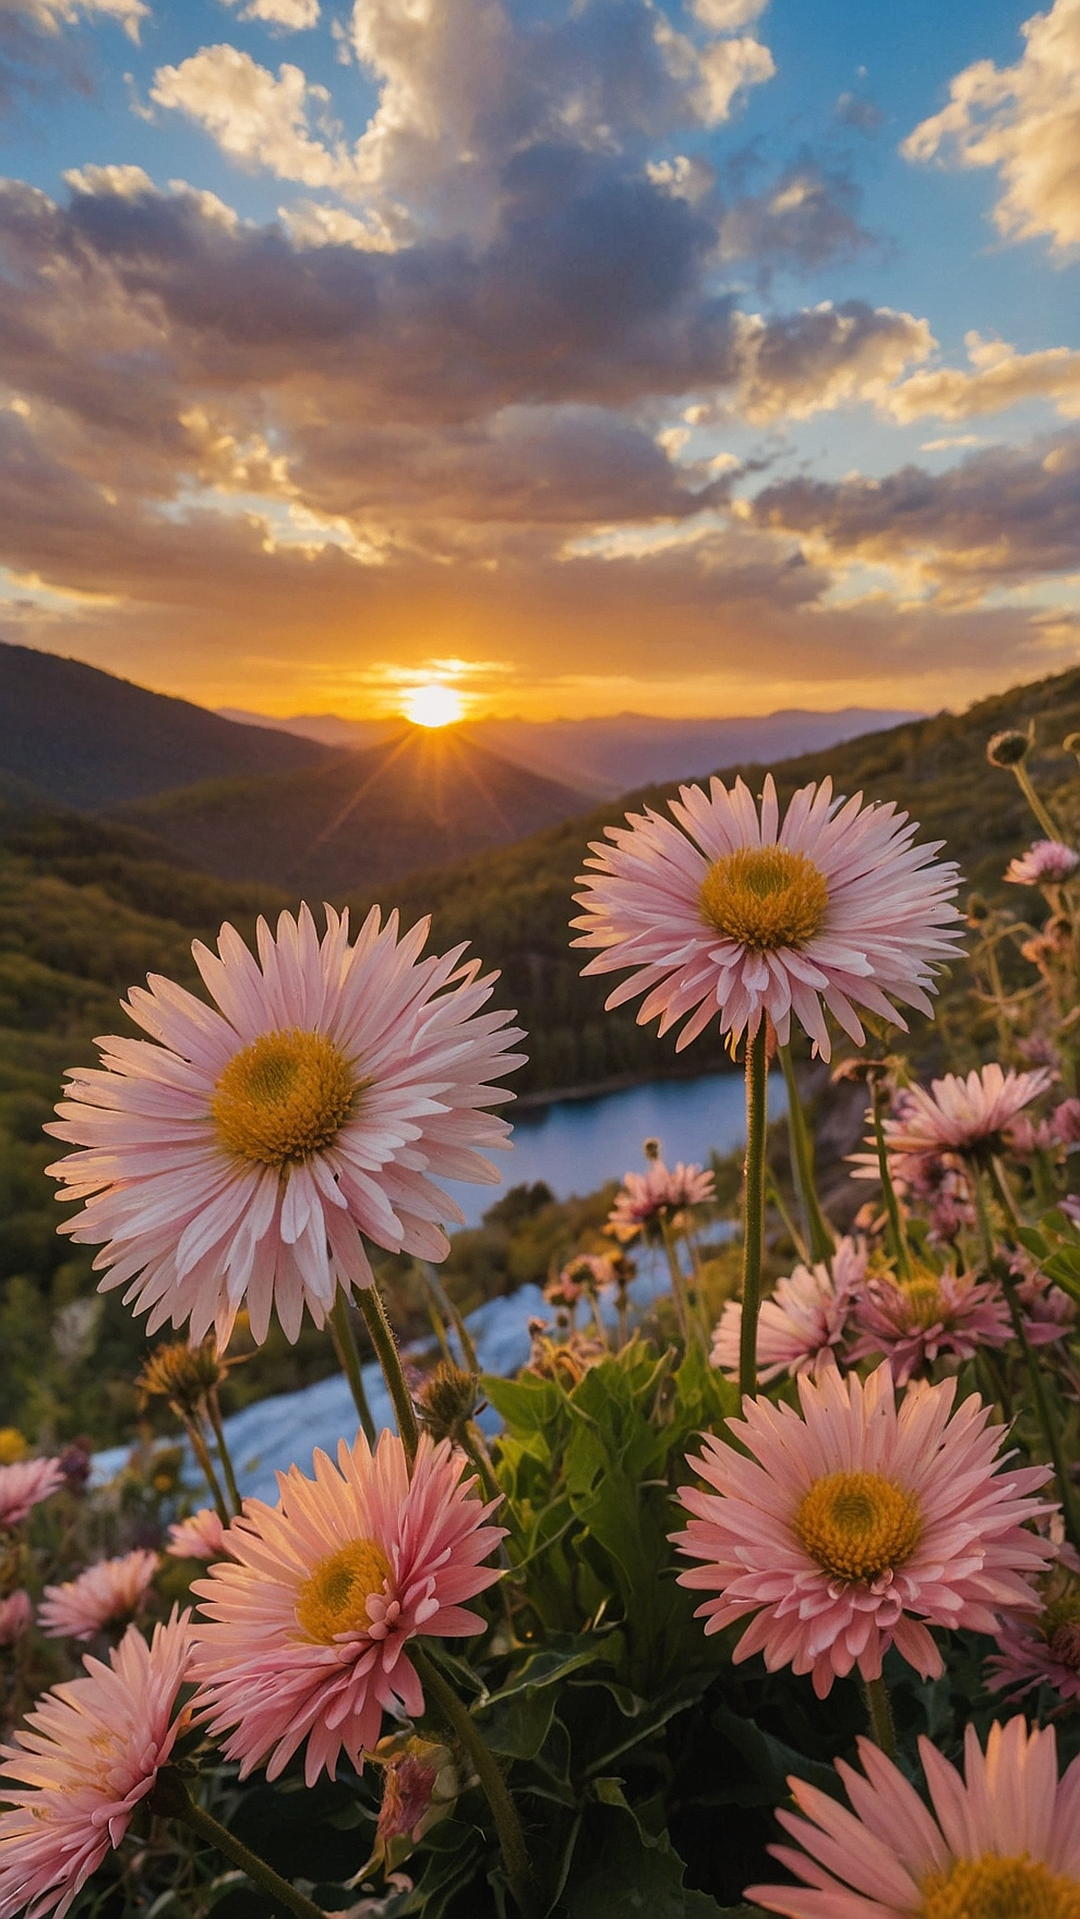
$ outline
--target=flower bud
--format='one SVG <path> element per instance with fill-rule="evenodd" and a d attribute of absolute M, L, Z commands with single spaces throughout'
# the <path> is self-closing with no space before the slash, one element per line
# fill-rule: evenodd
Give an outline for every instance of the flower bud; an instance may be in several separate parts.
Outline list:
<path fill-rule="evenodd" d="M 1010 768 L 1022 763 L 1033 744 L 1032 733 L 1013 729 L 1006 729 L 992 736 L 987 744 L 986 751 L 987 758 L 991 765 L 1000 768 Z"/>
<path fill-rule="evenodd" d="M 436 1441 L 456 1435 L 460 1428 L 471 1419 L 477 1401 L 478 1375 L 461 1369 L 451 1361 L 441 1361 L 421 1387 L 417 1396 L 417 1408 L 420 1421 Z"/>
<path fill-rule="evenodd" d="M 31 1627 L 34 1617 L 34 1609 L 28 1592 L 20 1587 L 0 1602 L 0 1647 L 12 1646 Z"/>
<path fill-rule="evenodd" d="M 219 1358 L 214 1339 L 209 1337 L 196 1347 L 184 1341 L 164 1342 L 154 1349 L 135 1381 L 141 1407 L 145 1407 L 153 1397 L 165 1397 L 181 1416 L 191 1418 L 201 1413 L 209 1394 L 219 1388 L 227 1376 L 228 1365 Z"/>

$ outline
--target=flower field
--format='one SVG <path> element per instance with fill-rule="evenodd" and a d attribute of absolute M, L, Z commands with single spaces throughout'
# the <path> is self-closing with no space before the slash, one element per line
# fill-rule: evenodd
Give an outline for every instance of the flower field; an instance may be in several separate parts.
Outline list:
<path fill-rule="evenodd" d="M 107 1488 L 91 1484 L 88 1452 L 0 1429 L 0 1913 L 16 1915 L 1080 1915 L 1080 1179 L 1080 851 L 1029 771 L 1030 734 L 1014 730 L 988 742 L 986 782 L 1017 782 L 1038 836 L 1002 875 L 1009 906 L 964 897 L 958 866 L 894 806 L 808 784 L 781 810 L 773 784 L 689 787 L 594 843 L 567 914 L 583 968 L 683 1049 L 717 1032 L 745 1072 L 747 1137 L 735 1240 L 718 1233 L 720 1167 L 666 1164 L 658 1140 L 549 1274 L 528 1362 L 512 1380 L 480 1373 L 466 1324 L 438 1275 L 460 1212 L 440 1181 L 492 1182 L 529 1036 L 490 1004 L 496 977 L 462 947 L 426 955 L 428 929 L 373 910 L 354 935 L 344 913 L 260 920 L 254 952 L 230 926 L 194 952 L 204 995 L 154 973 L 123 1004 L 144 1037 L 102 1039 L 98 1065 L 73 1067 L 54 1122 L 61 1232 L 95 1251 L 99 1282 L 158 1338 L 135 1384 L 143 1406 L 169 1409 L 204 1480 L 192 1500 L 180 1447 L 145 1445 Z M 220 1406 L 230 1373 L 278 1327 L 290 1342 L 321 1328 L 354 1392 L 356 1415 L 333 1457 L 279 1461 L 278 1500 L 240 1499 Z M 820 1149 L 798 1071 L 808 1051 L 866 1106 L 846 1210 L 823 1198 Z M 407 1255 L 433 1334 L 417 1366 L 374 1267 Z M 396 1420 L 377 1433 L 366 1401 L 358 1335 L 379 1359 Z M 783 1180 L 767 1112 L 770 1067 L 788 1086 Z M 633 1283 L 647 1261 L 668 1289 L 643 1315 Z M 910 1024 L 936 1068 L 919 1075 L 902 1044 Z"/>

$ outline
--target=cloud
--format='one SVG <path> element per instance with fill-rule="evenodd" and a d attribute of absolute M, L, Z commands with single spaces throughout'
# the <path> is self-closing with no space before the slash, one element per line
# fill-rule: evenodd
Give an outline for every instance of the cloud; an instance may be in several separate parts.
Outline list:
<path fill-rule="evenodd" d="M 718 421 L 736 412 L 756 424 L 798 419 L 877 397 L 911 365 L 926 358 L 935 344 L 926 321 L 905 312 L 852 300 L 836 306 L 827 302 L 788 316 L 735 315 L 737 387 L 729 400 L 721 396 L 711 404 L 695 404 L 685 416 L 695 424 Z"/>
<path fill-rule="evenodd" d="M 1001 234 L 1015 240 L 1048 235 L 1055 250 L 1064 251 L 1080 242 L 1080 0 L 1056 0 L 1048 12 L 1035 14 L 1021 26 L 1026 48 L 1015 66 L 1000 68 L 986 58 L 966 68 L 951 81 L 948 106 L 916 127 L 900 149 L 913 162 L 950 157 L 966 168 L 996 168 L 1002 189 L 993 214 Z"/>
<path fill-rule="evenodd" d="M 1039 440 L 1022 449 L 996 447 L 970 457 L 936 477 L 916 466 L 908 466 L 880 480 L 855 474 L 838 483 L 796 478 L 765 487 L 751 505 L 754 526 L 798 537 L 807 556 L 820 565 L 851 561 L 894 569 L 908 576 L 914 588 L 931 586 L 945 600 L 976 603 L 989 589 L 1077 571 L 1077 529 L 1080 524 L 1080 433 L 1061 438 Z"/>
<path fill-rule="evenodd" d="M 1001 340 L 985 339 L 973 330 L 965 336 L 971 371 L 951 368 L 926 369 L 913 374 L 878 398 L 882 409 L 903 425 L 930 414 L 946 420 L 962 420 L 998 412 L 1031 399 L 1051 399 L 1064 417 L 1080 416 L 1080 351 L 1059 347 L 1023 354 Z"/>
<path fill-rule="evenodd" d="M 270 26 L 276 26 L 288 31 L 296 31 L 310 29 L 317 25 L 320 17 L 320 0 L 247 0 L 241 5 L 238 17 L 242 20 L 259 21 Z M 240 0 L 223 0 L 224 5 L 237 6 Z"/>
<path fill-rule="evenodd" d="M 312 136 L 310 118 L 323 112 L 330 98 L 325 88 L 309 82 L 299 67 L 282 62 L 276 77 L 242 50 L 226 43 L 205 47 L 176 66 L 162 66 L 156 71 L 150 93 L 156 105 L 184 112 L 204 128 L 228 156 L 250 169 L 261 165 L 280 178 L 296 181 L 310 187 L 349 188 L 357 184 L 351 160 L 344 151 Z"/>
<path fill-rule="evenodd" d="M 886 117 L 882 109 L 873 100 L 846 90 L 839 95 L 834 108 L 834 119 L 841 125 L 853 128 L 868 135 L 874 135 L 884 123 Z"/>
<path fill-rule="evenodd" d="M 747 260 L 757 264 L 760 275 L 777 266 L 812 269 L 833 258 L 851 258 L 871 244 L 873 237 L 856 219 L 862 196 L 845 165 L 824 165 L 806 150 L 763 193 L 738 198 L 724 211 L 720 224 L 720 252 L 726 261 Z"/>
<path fill-rule="evenodd" d="M 75 25 L 81 20 L 110 19 L 119 24 L 133 41 L 138 42 L 141 22 L 150 16 L 150 8 L 141 0 L 5 0 L 5 11 L 25 18 L 42 32 L 56 36 L 63 27 Z"/>

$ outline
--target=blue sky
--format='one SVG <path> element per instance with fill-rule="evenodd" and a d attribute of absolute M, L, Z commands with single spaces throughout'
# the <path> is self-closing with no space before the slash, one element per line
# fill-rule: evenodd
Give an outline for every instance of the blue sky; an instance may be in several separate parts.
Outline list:
<path fill-rule="evenodd" d="M 1080 4 L 876 7 L 856 0 L 241 0 L 0 0 L 0 440 L 0 633 L 214 705 L 378 713 L 432 674 L 453 683 L 476 712 L 756 712 L 782 705 L 947 705 L 1075 662 L 1080 633 Z"/>

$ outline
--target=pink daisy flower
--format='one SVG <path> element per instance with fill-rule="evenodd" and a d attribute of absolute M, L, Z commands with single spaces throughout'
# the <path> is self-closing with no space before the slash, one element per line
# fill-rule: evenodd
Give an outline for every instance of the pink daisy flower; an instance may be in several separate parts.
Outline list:
<path fill-rule="evenodd" d="M 1006 1074 L 998 1063 L 992 1063 L 963 1077 L 951 1073 L 932 1082 L 929 1090 L 917 1086 L 906 1089 L 897 1103 L 897 1115 L 882 1122 L 889 1156 L 949 1152 L 967 1153 L 983 1147 L 994 1148 L 1019 1112 L 1047 1090 L 1056 1076 L 1047 1067 L 1019 1073 L 1012 1069 Z"/>
<path fill-rule="evenodd" d="M 1034 842 L 1024 854 L 1012 859 L 1003 877 L 1008 882 L 1030 886 L 1051 885 L 1060 884 L 1072 877 L 1080 866 L 1080 855 L 1065 844 L 1054 840 L 1041 839 Z"/>
<path fill-rule="evenodd" d="M 158 1567 L 158 1555 L 151 1550 L 137 1549 L 127 1555 L 98 1562 L 73 1580 L 59 1585 L 46 1586 L 39 1610 L 39 1621 L 48 1637 L 71 1637 L 85 1642 L 104 1627 L 126 1621 L 138 1612 L 146 1598 Z"/>
<path fill-rule="evenodd" d="M 897 1406 L 890 1366 L 885 1362 L 867 1381 L 826 1368 L 814 1384 L 804 1374 L 796 1381 L 803 1414 L 761 1398 L 744 1400 L 744 1420 L 725 1423 L 747 1452 L 706 1434 L 704 1457 L 689 1462 L 715 1492 L 685 1486 L 678 1496 L 692 1518 L 685 1532 L 671 1537 L 687 1556 L 705 1563 L 678 1576 L 684 1587 L 719 1590 L 697 1610 L 711 1634 L 753 1613 L 732 1658 L 738 1662 L 761 1650 L 770 1672 L 790 1664 L 796 1673 L 810 1673 L 819 1698 L 855 1666 L 866 1681 L 880 1676 L 883 1653 L 891 1644 L 925 1678 L 944 1670 L 929 1625 L 993 1632 L 1000 1611 L 1032 1605 L 1026 1574 L 1037 1571 L 1053 1549 L 1022 1523 L 1053 1508 L 1034 1494 L 1050 1475 L 1045 1467 L 1002 1469 L 996 1450 L 1006 1429 L 988 1426 L 989 1409 L 973 1394 L 952 1413 L 957 1382 L 915 1383 Z"/>
<path fill-rule="evenodd" d="M 998 1651 L 986 1664 L 988 1684 L 1017 1700 L 1043 1682 L 1054 1688 L 1063 1699 L 1080 1700 L 1080 1563 L 1071 1548 L 1059 1547 L 1057 1560 L 1035 1585 L 1037 1613 L 1003 1616 L 996 1634 Z"/>
<path fill-rule="evenodd" d="M 224 1527 L 216 1509 L 204 1507 L 185 1519 L 170 1526 L 166 1552 L 171 1556 L 179 1558 L 191 1558 L 209 1562 L 228 1554 Z"/>
<path fill-rule="evenodd" d="M 64 1475 L 59 1458 L 50 1457 L 21 1460 L 0 1467 L 0 1529 L 11 1529 L 25 1519 L 36 1505 L 48 1497 L 64 1484 Z"/>
<path fill-rule="evenodd" d="M 803 1817 L 781 1809 L 776 1817 L 797 1845 L 770 1849 L 805 1885 L 749 1887 L 745 1898 L 794 1920 L 841 1920 L 852 1915 L 881 1917 L 932 1915 L 1064 1916 L 1080 1914 L 1080 1759 L 1074 1760 L 1059 1782 L 1054 1728 L 1032 1729 L 1020 1715 L 991 1727 L 984 1756 L 973 1725 L 966 1728 L 963 1776 L 921 1735 L 919 1749 L 933 1811 L 895 1765 L 864 1737 L 858 1743 L 862 1774 L 842 1761 L 835 1763 L 854 1811 L 803 1780 L 790 1776 L 788 1784 Z"/>
<path fill-rule="evenodd" d="M 791 1275 L 778 1280 L 771 1296 L 760 1303 L 757 1337 L 758 1377 L 765 1384 L 785 1374 L 793 1378 L 806 1371 L 816 1378 L 824 1366 L 835 1364 L 840 1356 L 856 1294 L 867 1272 L 865 1245 L 846 1237 L 839 1243 L 830 1269 L 824 1262 L 809 1268 L 797 1264 Z M 731 1379 L 738 1379 L 742 1303 L 729 1300 L 714 1331 L 711 1363 Z"/>
<path fill-rule="evenodd" d="M 660 1158 L 651 1160 L 645 1173 L 627 1172 L 608 1218 L 607 1229 L 624 1244 L 685 1208 L 711 1203 L 715 1198 L 714 1173 L 695 1164 L 678 1163 L 670 1170 Z"/>
<path fill-rule="evenodd" d="M 967 1360 L 982 1346 L 1006 1346 L 1013 1333 L 1006 1303 L 995 1283 L 947 1271 L 940 1273 L 920 1265 L 909 1280 L 887 1273 L 870 1278 L 853 1312 L 857 1339 L 851 1350 L 852 1361 L 881 1354 L 890 1361 L 896 1386 L 904 1386 L 914 1373 L 927 1370 L 940 1355 Z"/>
<path fill-rule="evenodd" d="M 28 1631 L 34 1620 L 33 1604 L 26 1590 L 20 1588 L 0 1601 L 0 1647 L 12 1646 Z"/>
<path fill-rule="evenodd" d="M 48 1131 L 83 1148 L 49 1169 L 64 1182 L 61 1198 L 87 1203 L 62 1229 L 81 1242 L 106 1242 L 94 1265 L 108 1271 L 102 1289 L 129 1284 L 124 1300 L 149 1313 L 148 1331 L 189 1321 L 194 1342 L 214 1326 L 222 1349 L 245 1299 L 255 1340 L 265 1339 L 273 1306 L 290 1341 L 298 1336 L 305 1304 L 321 1326 L 339 1288 L 361 1288 L 372 1281 L 362 1235 L 384 1248 L 438 1261 L 448 1252 L 442 1222 L 462 1220 L 461 1211 L 430 1176 L 497 1183 L 500 1174 L 475 1148 L 505 1146 L 509 1125 L 482 1110 L 513 1096 L 486 1081 L 522 1062 L 506 1048 L 521 1035 L 501 1012 L 482 1012 L 498 976 L 478 977 L 480 961 L 460 965 L 463 949 L 421 960 L 427 920 L 399 938 L 397 918 L 373 910 L 350 946 L 347 917 L 329 909 L 322 942 L 308 908 L 279 916 L 276 940 L 263 920 L 258 923 L 258 963 L 230 925 L 222 928 L 216 956 L 198 941 L 192 949 L 215 1008 L 158 975 L 130 994 L 125 1010 L 157 1041 L 103 1040 L 103 1069 L 72 1069 L 68 1093 Z"/>
<path fill-rule="evenodd" d="M 420 1682 L 405 1648 L 413 1636 L 463 1637 L 483 1630 L 483 1617 L 459 1605 L 499 1579 L 499 1569 L 483 1564 L 506 1530 L 484 1524 L 493 1508 L 471 1495 L 474 1479 L 461 1481 L 466 1462 L 448 1443 L 422 1435 L 411 1481 L 400 1437 L 385 1429 L 373 1455 L 361 1434 L 352 1447 L 340 1442 L 337 1466 L 316 1450 L 313 1482 L 295 1466 L 279 1477 L 280 1497 L 276 1508 L 252 1498 L 225 1537 L 236 1564 L 221 1564 L 195 1586 L 210 1624 L 199 1624 L 195 1674 L 204 1684 L 200 1697 L 215 1738 L 231 1727 L 223 1752 L 241 1763 L 241 1778 L 268 1757 L 267 1776 L 273 1780 L 306 1739 L 305 1776 L 310 1786 L 325 1767 L 332 1777 L 342 1748 L 356 1768 L 378 1739 L 384 1710 L 416 1718 L 425 1709 Z"/>
<path fill-rule="evenodd" d="M 150 1644 L 132 1627 L 106 1663 L 85 1657 L 86 1675 L 45 1692 L 14 1737 L 15 1744 L 1 1748 L 0 1775 L 21 1785 L 1 1789 L 8 1810 L 0 1814 L 0 1912 L 65 1915 L 85 1882 L 125 1834 L 136 1806 L 153 1789 L 160 1768 L 167 1763 L 187 1716 L 174 1716 L 177 1694 L 186 1677 L 191 1649 L 189 1615 L 174 1613 L 169 1622 L 156 1627 Z"/>
<path fill-rule="evenodd" d="M 630 826 L 606 829 L 613 846 L 595 842 L 577 903 L 586 911 L 571 924 L 583 930 L 575 945 L 602 950 L 584 968 L 586 975 L 633 969 L 607 1000 L 609 1009 L 645 992 L 638 1021 L 658 1018 L 661 1035 L 687 1016 L 675 1046 L 680 1051 L 717 1015 L 722 1033 L 753 1034 L 766 1013 L 786 1043 L 793 1013 L 827 1060 L 831 1045 L 822 1003 L 860 1045 L 865 1037 L 853 1002 L 903 1027 L 894 1000 L 930 1014 L 934 964 L 952 955 L 959 937 L 960 914 L 950 902 L 959 882 L 957 866 L 932 859 L 942 843 L 914 848 L 915 826 L 891 804 L 862 806 L 862 796 L 834 801 L 831 780 L 796 791 L 781 824 L 774 781 L 769 775 L 758 807 L 741 778 L 730 791 L 715 777 L 708 790 L 686 785 L 669 805 L 675 825 L 654 811 L 627 816 Z"/>

